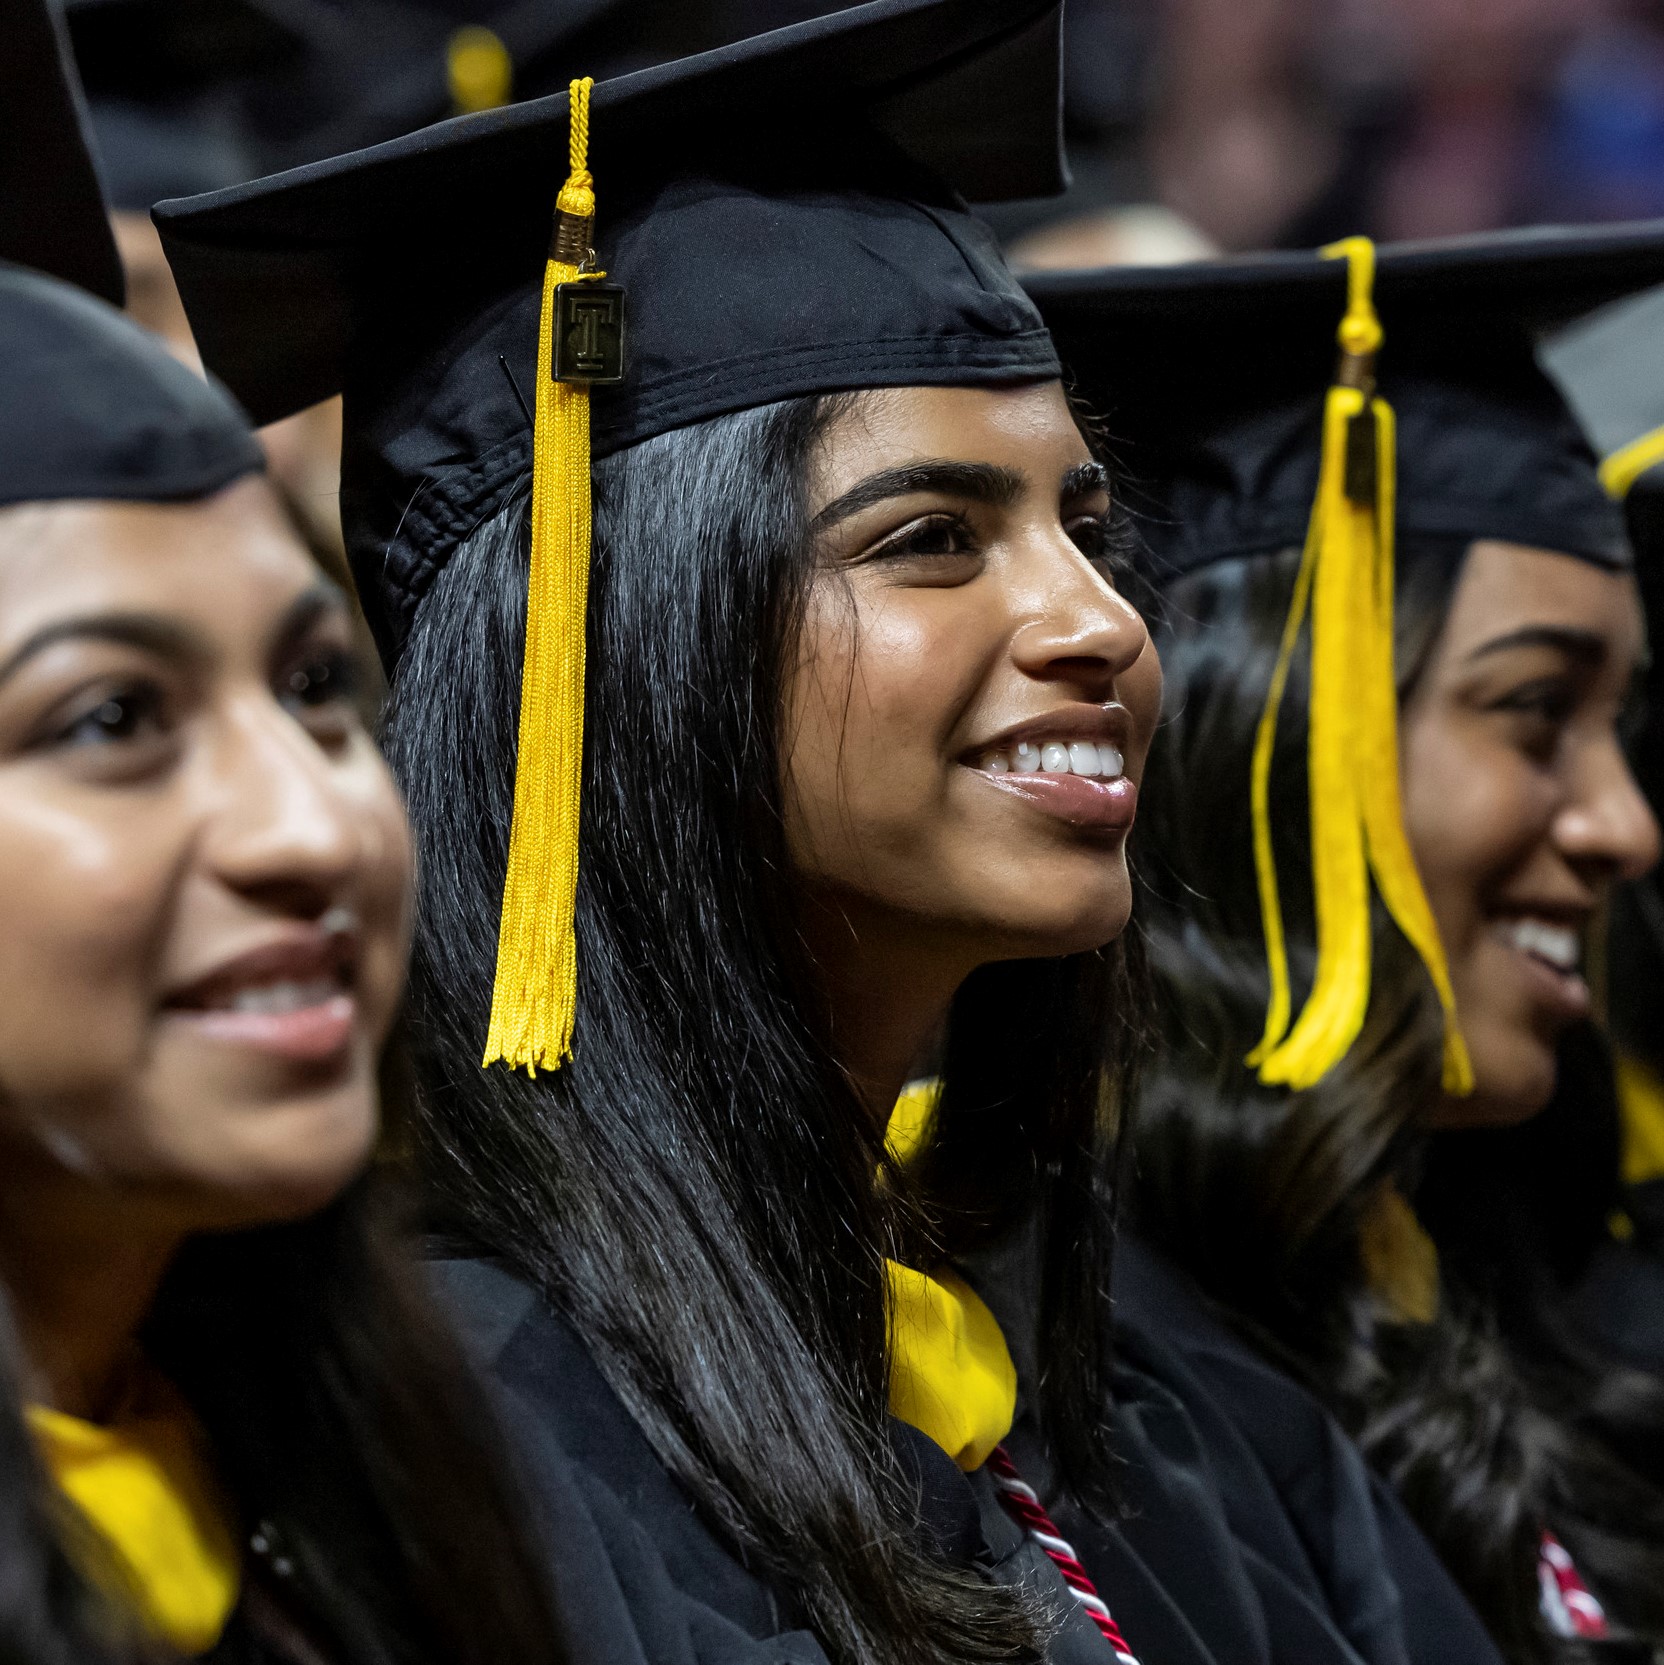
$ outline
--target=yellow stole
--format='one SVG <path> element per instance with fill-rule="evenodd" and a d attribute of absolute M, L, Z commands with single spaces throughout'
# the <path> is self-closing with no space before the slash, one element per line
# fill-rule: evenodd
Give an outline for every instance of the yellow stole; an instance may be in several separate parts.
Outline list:
<path fill-rule="evenodd" d="M 1001 1331 L 990 1310 L 960 1278 L 945 1269 L 931 1276 L 888 1260 L 891 1413 L 928 1435 L 966 1472 L 978 1469 L 1010 1430 L 1015 1410 L 1016 1374 Z M 901 1165 L 910 1161 L 928 1140 L 941 1089 L 940 1080 L 922 1078 L 905 1087 L 892 1110 L 886 1135 L 890 1158 Z"/>
<path fill-rule="evenodd" d="M 962 1280 L 947 1270 L 928 1276 L 891 1260 L 887 1265 L 889 1277 L 891 1358 L 889 1398 L 891 1413 L 932 1438 L 964 1472 L 978 1469 L 1011 1429 L 1016 1401 L 1016 1373 L 999 1326 L 986 1305 Z"/>
<path fill-rule="evenodd" d="M 239 1594 L 240 1551 L 204 1455 L 204 1437 L 184 1402 L 172 1388 L 158 1382 L 141 1405 L 112 1426 L 100 1426 L 42 1406 L 27 1407 L 27 1418 L 42 1458 L 58 1487 L 82 1515 L 108 1551 L 110 1566 L 93 1574 L 107 1584 L 113 1571 L 120 1584 L 106 1593 L 133 1613 L 143 1630 L 175 1652 L 189 1656 L 208 1651 L 221 1635 Z"/>

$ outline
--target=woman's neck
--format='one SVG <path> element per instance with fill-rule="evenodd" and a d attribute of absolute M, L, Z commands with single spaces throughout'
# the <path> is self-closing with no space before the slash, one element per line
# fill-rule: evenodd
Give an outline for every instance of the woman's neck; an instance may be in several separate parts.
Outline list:
<path fill-rule="evenodd" d="M 87 1420 L 105 1420 L 116 1412 L 129 1376 L 138 1334 L 181 1239 L 152 1220 L 114 1218 L 129 1211 L 110 1207 L 107 1195 L 93 1203 L 56 1196 L 14 1185 L 0 1190 L 0 1277 L 12 1307 L 23 1348 L 24 1392 L 30 1400 Z"/>
<path fill-rule="evenodd" d="M 880 1122 L 886 1122 L 897 1097 L 941 1027 L 957 988 L 975 966 L 959 945 L 944 946 L 923 941 L 916 929 L 889 930 L 881 923 L 857 923 L 844 908 L 821 908 L 804 930 L 825 1004 L 831 1049 L 860 1099 Z"/>

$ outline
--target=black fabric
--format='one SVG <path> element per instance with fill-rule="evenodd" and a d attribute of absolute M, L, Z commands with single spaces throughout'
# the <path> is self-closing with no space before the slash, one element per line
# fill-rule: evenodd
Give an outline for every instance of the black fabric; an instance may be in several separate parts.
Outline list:
<path fill-rule="evenodd" d="M 626 380 L 591 394 L 596 456 L 713 416 L 809 393 L 910 384 L 987 384 L 1056 376 L 1059 364 L 1036 312 L 957 195 L 1035 194 L 1059 185 L 1057 0 L 881 0 L 594 88 L 589 159 L 596 178 L 598 260 L 630 292 Z M 204 357 L 262 422 L 345 390 L 342 513 L 368 616 L 388 656 L 395 654 L 418 601 L 460 538 L 502 503 L 529 469 L 538 313 L 554 201 L 566 172 L 567 102 L 565 94 L 436 126 L 407 138 L 188 204 L 162 204 L 156 216 Z"/>
<path fill-rule="evenodd" d="M 1173 268 L 1036 274 L 1027 281 L 1073 379 L 1100 415 L 1130 476 L 1132 496 L 1142 508 L 1158 580 L 1215 561 L 1299 545 L 1305 537 L 1317 475 L 1316 448 L 1323 396 L 1337 368 L 1336 330 L 1346 305 L 1346 263 L 1313 253 L 1256 256 Z M 1379 248 L 1374 294 L 1385 336 L 1378 363 L 1381 390 L 1399 421 L 1397 521 L 1403 533 L 1449 537 L 1453 551 L 1482 536 L 1551 549 L 1610 567 L 1630 561 L 1621 513 L 1602 490 L 1587 441 L 1536 357 L 1542 335 L 1610 301 L 1664 279 L 1664 223 L 1566 230 L 1552 228 Z"/>
<path fill-rule="evenodd" d="M 1326 1610 L 1361 1658 L 1408 1661 L 1416 1665 L 1499 1665 L 1500 1657 L 1473 1611 L 1403 1507 L 1315 1399 L 1297 1382 L 1261 1356 L 1214 1315 L 1186 1278 L 1145 1245 L 1123 1237 L 1116 1266 L 1118 1344 L 1128 1360 L 1162 1383 L 1185 1408 L 1219 1477 L 1235 1535 L 1275 1568 L 1280 1583 Z"/>
<path fill-rule="evenodd" d="M 1461 384 L 1385 374 L 1380 390 L 1396 411 L 1398 442 L 1397 535 L 1448 538 L 1459 548 L 1482 536 L 1553 550 L 1616 569 L 1630 563 L 1622 512 L 1600 486 L 1594 458 L 1576 424 L 1546 386 L 1524 383 L 1503 399 Z M 1152 531 L 1152 548 L 1175 571 L 1188 571 L 1217 559 L 1279 551 L 1303 543 L 1317 484 L 1323 398 L 1320 393 L 1207 435 L 1189 448 L 1163 499 L 1167 514 Z"/>
<path fill-rule="evenodd" d="M 198 499 L 263 466 L 263 455 L 243 416 L 225 394 L 171 357 L 162 344 L 100 301 L 72 287 L 16 268 L 0 267 L 0 504 L 66 499 L 169 501 Z"/>
<path fill-rule="evenodd" d="M 1139 1245 L 1123 1238 L 1117 1250 L 1114 1425 L 1122 1506 L 1116 1519 L 1099 1519 L 1069 1498 L 1051 1464 L 1031 1409 L 1028 1386 L 1034 1379 L 1032 1254 L 1021 1238 L 979 1255 L 966 1270 L 1001 1322 L 1020 1374 L 1018 1416 L 1007 1446 L 1106 1597 L 1135 1654 L 1152 1665 L 1500 1665 L 1500 1657 L 1420 1534 L 1325 1411 L 1302 1388 L 1261 1360 L 1215 1321 L 1186 1282 Z"/>
<path fill-rule="evenodd" d="M 584 1504 L 610 1571 L 572 1569 L 572 1585 L 620 1591 L 643 1654 L 654 1665 L 686 1665 L 693 1661 L 788 1661 L 824 1665 L 825 1653 L 792 1598 L 705 1520 L 659 1460 L 570 1327 L 531 1288 L 493 1260 L 454 1258 L 431 1263 L 437 1287 L 503 1402 L 506 1432 L 531 1489 L 556 1488 L 552 1508 L 571 1514 L 564 1495 L 574 1490 Z M 1113 1665 L 1108 1645 L 1071 1597 L 1045 1553 L 1006 1516 L 985 1471 L 967 1478 L 925 1436 L 899 1423 L 891 1428 L 896 1451 L 919 1487 L 921 1534 L 940 1553 L 1001 1582 L 1025 1582 L 1058 1621 L 1048 1655 L 1051 1665 Z M 581 1642 L 571 1656 L 582 1665 L 596 1655 Z"/>
<path fill-rule="evenodd" d="M 243 95 L 257 80 L 303 56 L 301 24 L 345 26 L 331 8 L 298 7 L 288 14 L 281 0 L 269 6 L 262 0 L 65 0 L 68 33 L 89 103 L 92 132 L 107 201 L 118 210 L 146 213 L 158 199 L 224 188 L 266 171 Z"/>
<path fill-rule="evenodd" d="M 1567 1313 L 1589 1338 L 1620 1362 L 1655 1373 L 1664 1373 L 1664 1239 L 1658 1232 L 1658 1216 L 1664 1201 L 1664 1180 L 1655 1180 L 1630 1189 L 1625 1199 L 1632 1215 L 1643 1218 L 1650 1211 L 1654 1220 L 1643 1223 L 1634 1241 L 1604 1240 L 1596 1245 L 1584 1273 L 1568 1295 Z"/>
<path fill-rule="evenodd" d="M 0 260 L 29 267 L 75 284 L 119 306 L 124 298 L 124 279 L 87 140 L 81 98 L 64 39 L 48 0 L 0 0 L 0 201 Z"/>

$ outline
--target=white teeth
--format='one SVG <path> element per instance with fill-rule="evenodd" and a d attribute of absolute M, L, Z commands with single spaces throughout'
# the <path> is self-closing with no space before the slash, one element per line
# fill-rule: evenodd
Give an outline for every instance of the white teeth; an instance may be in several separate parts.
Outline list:
<path fill-rule="evenodd" d="M 1537 919 L 1523 918 L 1508 922 L 1503 928 L 1504 937 L 1518 950 L 1543 960 L 1562 972 L 1573 972 L 1578 965 L 1580 944 L 1577 932 L 1572 928 Z"/>
<path fill-rule="evenodd" d="M 305 1009 L 326 1003 L 341 993 L 341 986 L 338 980 L 331 978 L 316 978 L 303 981 L 283 980 L 240 988 L 231 999 L 228 1010 L 263 1015 L 281 1014 Z"/>
<path fill-rule="evenodd" d="M 1011 754 L 991 753 L 984 759 L 983 767 L 990 773 L 1001 774 L 1014 771 L 1023 774 L 1042 772 L 1110 779 L 1120 779 L 1124 773 L 1124 757 L 1119 748 L 1109 744 L 1083 740 L 1069 743 L 1051 742 L 1040 745 L 1026 741 L 1018 743 Z"/>

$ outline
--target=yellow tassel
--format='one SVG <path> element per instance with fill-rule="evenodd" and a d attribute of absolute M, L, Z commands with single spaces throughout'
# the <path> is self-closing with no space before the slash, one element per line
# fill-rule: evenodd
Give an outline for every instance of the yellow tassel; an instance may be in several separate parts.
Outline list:
<path fill-rule="evenodd" d="M 585 677 L 585 631 L 591 535 L 589 390 L 585 384 L 553 380 L 553 317 L 558 286 L 580 279 L 581 263 L 552 256 L 546 266 L 540 323 L 535 407 L 529 579 L 514 805 L 489 1032 L 482 1065 L 500 1060 L 529 1071 L 558 1068 L 571 1054 L 576 998 L 575 916 Z M 596 205 L 587 162 L 590 78 L 570 83 L 570 173 L 556 203 L 564 233 L 569 221 L 592 221 Z M 570 252 L 565 235 L 557 235 L 556 255 Z"/>
<path fill-rule="evenodd" d="M 1457 1094 L 1472 1090 L 1471 1066 L 1457 1022 L 1445 955 L 1403 828 L 1399 786 L 1396 683 L 1393 661 L 1393 555 L 1396 454 L 1393 411 L 1374 391 L 1373 364 L 1383 336 L 1372 302 L 1374 250 L 1368 239 L 1354 237 L 1322 251 L 1348 260 L 1349 304 L 1340 328 L 1341 367 L 1325 401 L 1319 480 L 1303 556 L 1255 744 L 1251 776 L 1252 835 L 1271 987 L 1262 1039 L 1248 1058 L 1263 1082 L 1303 1089 L 1315 1084 L 1346 1055 L 1366 1019 L 1371 979 L 1370 879 L 1427 968 L 1445 1013 L 1444 1086 Z M 1287 955 L 1271 836 L 1269 782 L 1276 723 L 1288 671 L 1308 609 L 1311 616 L 1311 678 L 1308 756 L 1313 888 L 1317 927 L 1317 967 L 1307 1003 L 1292 1025 Z"/>

